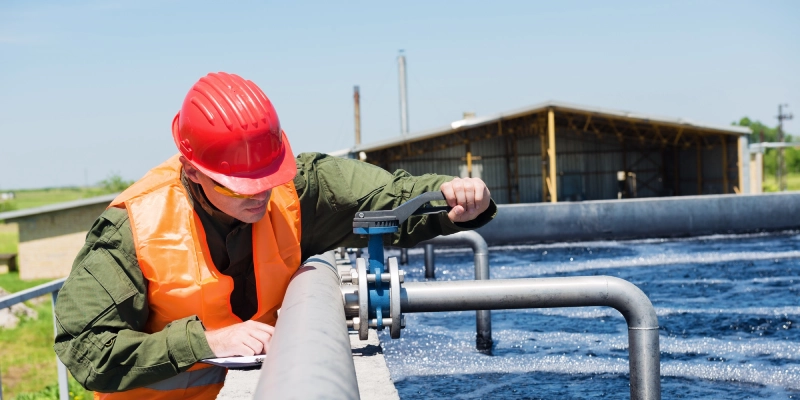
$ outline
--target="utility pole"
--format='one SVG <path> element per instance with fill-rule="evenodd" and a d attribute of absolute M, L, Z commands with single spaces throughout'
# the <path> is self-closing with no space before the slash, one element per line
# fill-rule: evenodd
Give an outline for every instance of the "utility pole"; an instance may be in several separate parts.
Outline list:
<path fill-rule="evenodd" d="M 354 116 L 355 138 L 355 145 L 357 146 L 361 144 L 361 130 L 360 107 L 360 93 L 359 86 L 355 85 L 354 88 L 354 96 L 353 94 L 354 102 Z"/>
<path fill-rule="evenodd" d="M 777 179 L 779 187 L 779 191 L 784 191 L 787 189 L 786 180 L 785 159 L 784 154 L 784 148 L 780 147 L 778 150 L 778 154 Z M 779 142 L 784 142 L 784 138 L 782 126 L 784 120 L 791 120 L 794 116 L 791 114 L 783 114 L 783 108 L 788 106 L 788 104 L 778 104 L 779 112 L 777 118 L 779 122 L 777 134 Z"/>

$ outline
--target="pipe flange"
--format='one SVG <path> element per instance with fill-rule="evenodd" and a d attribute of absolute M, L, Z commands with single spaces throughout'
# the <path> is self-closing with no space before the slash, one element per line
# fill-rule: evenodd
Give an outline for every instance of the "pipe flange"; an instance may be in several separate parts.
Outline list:
<path fill-rule="evenodd" d="M 358 328 L 359 338 L 362 340 L 368 340 L 369 320 L 369 298 L 367 272 L 366 265 L 366 259 L 362 258 L 356 258 L 356 269 L 358 276 L 358 294 L 359 316 L 360 323 Z"/>
<path fill-rule="evenodd" d="M 391 339 L 396 339 L 400 338 L 402 326 L 401 321 L 402 319 L 400 294 L 401 290 L 400 279 L 400 275 L 397 258 L 392 256 L 388 260 L 388 266 L 390 277 L 390 300 L 390 315 L 391 319 L 390 332 Z"/>

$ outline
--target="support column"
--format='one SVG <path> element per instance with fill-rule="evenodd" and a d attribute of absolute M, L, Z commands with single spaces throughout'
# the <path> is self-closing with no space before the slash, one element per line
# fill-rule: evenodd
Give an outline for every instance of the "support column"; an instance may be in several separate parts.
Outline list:
<path fill-rule="evenodd" d="M 738 158 L 737 162 L 738 172 L 738 186 L 741 194 L 746 194 L 755 193 L 751 191 L 750 172 L 750 158 L 748 142 L 748 138 L 746 136 L 742 136 L 737 139 L 737 146 L 738 150 L 737 154 Z"/>
<path fill-rule="evenodd" d="M 547 168 L 549 162 L 547 154 L 547 148 L 548 148 L 545 124 L 543 120 L 539 120 L 538 127 L 540 138 L 541 165 L 542 189 L 542 202 L 547 202 L 549 193 L 548 186 L 548 166 Z"/>
<path fill-rule="evenodd" d="M 722 147 L 722 158 L 723 180 L 723 194 L 728 194 L 729 192 L 728 162 L 727 141 L 726 135 L 720 135 L 720 139 Z"/>
<path fill-rule="evenodd" d="M 556 159 L 555 127 L 554 113 L 553 109 L 548 109 L 548 146 L 547 151 L 548 159 L 549 175 L 548 190 L 550 194 L 550 202 L 555 203 L 557 202 L 557 182 Z"/>

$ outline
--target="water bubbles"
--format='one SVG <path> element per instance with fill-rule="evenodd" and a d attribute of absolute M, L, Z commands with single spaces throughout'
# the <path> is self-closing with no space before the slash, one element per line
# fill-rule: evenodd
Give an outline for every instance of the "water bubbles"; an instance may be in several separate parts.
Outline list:
<path fill-rule="evenodd" d="M 800 389 L 800 331 L 792 320 L 800 318 L 800 304 L 797 300 L 800 289 L 800 237 L 760 234 L 754 235 L 709 237 L 701 239 L 654 239 L 620 242 L 564 243 L 490 248 L 493 279 L 594 275 L 620 276 L 642 288 L 650 298 L 659 317 L 663 398 L 783 398 Z M 608 395 L 628 392 L 628 353 L 627 327 L 618 311 L 607 307 L 589 307 L 506 311 L 493 311 L 493 356 L 475 351 L 475 312 L 411 314 L 402 340 L 389 340 L 387 331 L 382 334 L 387 362 L 402 398 L 578 397 L 588 389 Z M 455 251 L 441 254 L 442 266 L 447 262 L 448 279 L 473 279 L 472 253 Z"/>

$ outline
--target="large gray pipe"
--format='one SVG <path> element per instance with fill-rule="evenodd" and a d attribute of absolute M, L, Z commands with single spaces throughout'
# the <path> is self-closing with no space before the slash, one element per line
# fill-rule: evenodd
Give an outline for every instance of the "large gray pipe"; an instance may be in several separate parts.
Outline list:
<path fill-rule="evenodd" d="M 474 258 L 475 280 L 490 280 L 490 274 L 488 245 L 481 235 L 473 231 L 464 231 L 453 234 L 444 236 L 439 236 L 428 241 L 422 242 L 425 246 L 426 266 L 426 279 L 428 276 L 428 258 L 430 253 L 430 260 L 431 279 L 433 276 L 433 245 L 455 246 L 467 244 L 472 248 Z M 490 310 L 476 310 L 476 348 L 480 351 L 491 351 L 493 344 L 491 322 L 491 314 Z"/>
<path fill-rule="evenodd" d="M 558 241 L 567 241 L 653 237 L 690 236 L 720 233 L 743 232 L 758 230 L 800 229 L 800 193 L 788 192 L 753 195 L 715 195 L 575 202 L 499 205 L 496 219 L 477 230 L 491 245 L 511 243 Z"/>
<path fill-rule="evenodd" d="M 648 297 L 634 285 L 624 280 L 608 276 L 546 278 L 480 281 L 414 282 L 405 283 L 401 291 L 401 309 L 403 313 L 475 310 L 599 306 L 613 307 L 623 315 L 628 325 L 630 379 L 631 399 L 660 399 L 660 362 L 658 324 L 656 313 Z"/>
<path fill-rule="evenodd" d="M 334 253 L 330 252 L 309 259 L 294 275 L 288 287 L 267 356 L 262 367 L 254 399 L 316 399 L 320 398 L 359 399 L 359 393 L 345 318 Z"/>

